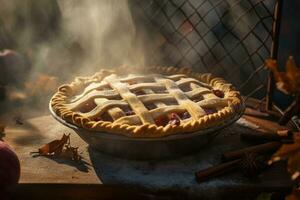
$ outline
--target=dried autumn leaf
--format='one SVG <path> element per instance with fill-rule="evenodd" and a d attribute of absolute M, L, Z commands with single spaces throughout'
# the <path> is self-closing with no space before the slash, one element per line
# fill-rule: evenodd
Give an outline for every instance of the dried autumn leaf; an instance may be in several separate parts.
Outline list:
<path fill-rule="evenodd" d="M 296 132 L 293 136 L 294 143 L 288 144 L 283 144 L 280 149 L 276 152 L 275 153 L 271 158 L 271 159 L 280 160 L 277 158 L 286 159 L 290 156 L 298 152 L 300 152 L 300 137 Z"/>
<path fill-rule="evenodd" d="M 61 155 L 64 157 L 68 158 L 72 160 L 79 161 L 82 159 L 80 155 L 78 153 L 78 147 L 73 147 L 69 145 L 66 145 Z"/>
<path fill-rule="evenodd" d="M 69 141 L 70 137 L 70 133 L 69 135 L 64 134 L 62 138 L 60 140 L 56 140 L 49 142 L 51 143 L 46 144 L 40 148 L 38 149 L 39 155 L 48 155 L 52 154 L 57 155 L 61 154 L 65 144 Z"/>
<path fill-rule="evenodd" d="M 288 162 L 288 172 L 293 175 L 291 176 L 292 180 L 296 180 L 300 175 L 300 151 L 298 151 L 298 152 L 289 157 Z"/>
<path fill-rule="evenodd" d="M 285 65 L 286 71 L 284 72 L 279 72 L 278 68 L 278 64 L 276 60 L 271 59 L 267 59 L 266 61 L 266 65 L 272 72 L 276 81 L 276 85 L 279 90 L 287 94 L 293 94 L 291 95 L 298 93 L 300 90 L 300 68 L 297 67 L 293 57 L 291 56 L 287 59 L 286 66 Z"/>
<path fill-rule="evenodd" d="M 300 175 L 300 139 L 299 132 L 298 134 L 294 134 L 294 143 L 290 144 L 283 144 L 279 150 L 273 154 L 273 155 L 270 160 L 269 163 L 270 164 L 277 161 L 282 160 L 288 160 L 287 171 L 291 174 L 291 178 L 294 180 L 298 178 Z"/>

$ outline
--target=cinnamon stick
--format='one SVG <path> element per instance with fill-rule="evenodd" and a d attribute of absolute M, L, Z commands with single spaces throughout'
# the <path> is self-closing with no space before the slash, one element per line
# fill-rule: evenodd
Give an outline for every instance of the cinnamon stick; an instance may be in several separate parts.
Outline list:
<path fill-rule="evenodd" d="M 292 132 L 289 130 L 279 130 L 281 131 L 273 132 L 244 132 L 240 134 L 240 138 L 243 140 L 253 141 L 258 142 L 279 141 L 284 142 L 288 141 L 292 141 Z"/>
<path fill-rule="evenodd" d="M 252 146 L 245 148 L 229 152 L 224 153 L 222 156 L 222 160 L 225 161 L 233 160 L 241 158 L 244 155 L 248 153 L 265 153 L 274 151 L 278 149 L 281 145 L 281 143 L 276 141 L 277 142 L 270 142 L 258 145 Z"/>
<path fill-rule="evenodd" d="M 215 177 L 221 174 L 223 174 L 230 171 L 235 169 L 239 166 L 238 164 L 241 160 L 242 159 L 238 159 L 231 161 L 215 166 L 202 170 L 199 171 L 195 173 L 196 180 L 197 182 L 201 182 L 206 180 L 209 178 Z"/>
<path fill-rule="evenodd" d="M 268 114 L 269 113 L 258 111 L 260 110 L 250 108 L 246 108 L 245 110 L 245 114 L 248 115 L 261 118 L 267 118 L 271 116 Z"/>

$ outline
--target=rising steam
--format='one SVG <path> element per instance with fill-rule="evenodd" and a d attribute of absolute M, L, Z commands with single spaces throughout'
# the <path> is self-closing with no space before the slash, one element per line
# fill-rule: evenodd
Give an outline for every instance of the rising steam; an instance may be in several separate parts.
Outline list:
<path fill-rule="evenodd" d="M 81 72 L 92 72 L 96 70 L 101 66 L 115 66 L 125 64 L 129 65 L 138 64 L 142 64 L 143 60 L 143 55 L 136 45 L 135 39 L 136 33 L 130 10 L 126 0 L 104 0 L 100 1 L 96 0 L 85 1 L 73 0 L 60 0 L 59 5 L 62 11 L 62 21 L 63 33 L 72 41 L 76 41 L 81 47 L 85 55 L 83 65 Z"/>
<path fill-rule="evenodd" d="M 2 1 L 0 11 L 0 38 L 6 38 L 7 40 L 0 41 L 0 48 L 3 49 L 7 48 L 16 50 L 28 56 L 32 64 L 32 69 L 28 74 L 33 77 L 38 73 L 45 73 L 57 76 L 63 80 L 70 79 L 77 75 L 90 75 L 103 67 L 113 67 L 121 65 L 144 65 L 144 53 L 143 48 L 138 41 L 135 27 L 127 0 L 91 0 L 87 1 L 75 0 L 62 0 L 54 1 L 50 0 L 38 1 L 31 0 L 17 1 Z"/>
<path fill-rule="evenodd" d="M 31 0 L 26 0 L 20 1 L 14 0 L 8 1 L 0 0 L 0 51 L 7 49 L 13 49 L 7 55 L 0 59 L 5 60 L 6 64 L 3 68 L 0 62 L 2 73 L 0 77 L 8 77 L 16 82 L 11 81 L 2 83 L 3 78 L 1 78 L 0 86 L 4 85 L 9 92 L 8 97 L 11 102 L 20 101 L 35 105 L 40 101 L 46 109 L 50 97 L 60 84 L 73 80 L 75 76 L 80 76 L 91 75 L 103 68 L 110 68 L 125 65 L 131 66 L 136 65 L 145 66 L 144 48 L 137 35 L 135 25 L 133 21 L 130 8 L 127 0 L 91 0 L 87 1 L 77 0 L 45 0 L 41 1 Z M 19 54 L 24 55 L 30 62 L 31 67 L 19 64 L 11 61 L 20 58 Z M 10 72 L 8 75 L 3 72 Z"/>

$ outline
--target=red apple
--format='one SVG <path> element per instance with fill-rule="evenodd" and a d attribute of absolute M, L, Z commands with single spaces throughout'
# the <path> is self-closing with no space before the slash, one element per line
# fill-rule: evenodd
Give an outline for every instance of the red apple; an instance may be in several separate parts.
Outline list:
<path fill-rule="evenodd" d="M 0 142 L 0 188 L 6 188 L 14 185 L 18 183 L 20 176 L 20 164 L 19 160 L 17 156 L 14 152 L 8 145 L 1 141 Z"/>
<path fill-rule="evenodd" d="M 16 51 L 7 49 L 6 50 L 0 51 L 0 83 L 3 85 L 10 85 L 19 86 L 23 84 L 27 77 L 30 72 L 31 67 L 30 62 L 26 56 Z"/>

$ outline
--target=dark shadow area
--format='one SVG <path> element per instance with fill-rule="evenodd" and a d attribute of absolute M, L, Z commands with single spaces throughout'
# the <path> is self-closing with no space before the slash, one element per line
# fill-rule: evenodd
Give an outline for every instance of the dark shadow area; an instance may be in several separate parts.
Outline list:
<path fill-rule="evenodd" d="M 90 168 L 90 164 L 87 162 L 83 160 L 81 160 L 77 161 L 66 158 L 51 156 L 43 156 L 56 162 L 60 164 L 64 164 L 75 168 L 80 171 L 83 172 L 87 173 L 88 172 Z M 41 155 L 33 154 L 32 153 L 32 157 L 38 157 Z"/>
<path fill-rule="evenodd" d="M 249 187 L 252 191 L 257 192 L 263 188 L 267 190 L 271 190 L 275 188 L 286 188 L 290 183 L 288 176 L 285 172 L 285 168 L 281 166 L 276 166 L 263 173 L 259 179 L 254 180 L 250 180 L 242 175 L 240 171 L 229 173 L 219 177 L 213 178 L 200 184 L 196 182 L 194 174 L 196 171 L 221 163 L 221 152 L 226 152 L 234 149 L 238 149 L 250 145 L 248 143 L 241 141 L 238 133 L 247 131 L 247 128 L 241 127 L 237 127 L 237 124 L 227 128 L 210 143 L 192 155 L 162 160 L 141 161 L 137 160 L 130 160 L 125 158 L 121 158 L 99 152 L 90 147 L 88 149 L 91 161 L 95 171 L 100 180 L 105 184 L 125 184 L 129 186 L 139 187 L 140 186 L 154 191 L 161 190 L 174 190 L 189 193 L 203 198 L 212 197 L 218 197 L 219 193 L 217 191 L 221 190 L 228 194 L 233 190 L 242 190 Z M 279 180 L 274 182 L 274 177 Z M 137 149 L 137 151 L 142 151 L 142 149 Z"/>
<path fill-rule="evenodd" d="M 97 175 L 104 185 L 108 185 L 112 184 L 119 185 L 126 185 L 130 187 L 141 187 L 148 190 L 154 191 L 171 190 L 175 190 L 181 193 L 189 194 L 194 197 L 208 199 L 219 199 L 222 195 L 233 196 L 232 191 L 238 191 L 247 196 L 251 193 L 251 195 L 259 194 L 263 190 L 267 191 L 286 190 L 291 183 L 283 165 L 279 165 L 273 166 L 268 170 L 260 175 L 259 179 L 250 180 L 242 175 L 242 171 L 237 171 L 214 178 L 198 184 L 195 179 L 194 172 L 220 163 L 221 152 L 225 152 L 233 149 L 237 149 L 248 145 L 240 140 L 238 132 L 243 129 L 234 129 L 227 128 L 225 134 L 218 135 L 213 142 L 205 147 L 195 154 L 178 158 L 172 159 L 144 161 L 132 160 L 117 157 L 99 152 L 89 146 L 88 150 L 92 164 Z"/>
<path fill-rule="evenodd" d="M 185 156 L 177 157 L 161 160 L 150 160 L 143 161 L 137 160 L 133 160 L 117 157 L 100 152 L 90 147 L 88 149 L 91 161 L 98 176 L 104 184 L 107 183 L 115 183 L 120 181 L 129 184 L 144 185 L 150 187 L 160 185 L 164 187 L 167 186 L 178 185 L 182 184 L 182 187 L 189 187 L 196 184 L 193 173 L 202 168 L 204 168 L 215 163 L 220 162 L 220 153 L 231 149 L 238 148 L 246 144 L 241 142 L 237 133 L 239 131 L 229 127 L 213 139 L 206 145 L 191 154 Z M 136 151 L 143 151 L 143 149 L 136 149 Z"/>

